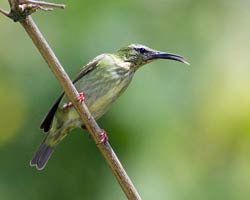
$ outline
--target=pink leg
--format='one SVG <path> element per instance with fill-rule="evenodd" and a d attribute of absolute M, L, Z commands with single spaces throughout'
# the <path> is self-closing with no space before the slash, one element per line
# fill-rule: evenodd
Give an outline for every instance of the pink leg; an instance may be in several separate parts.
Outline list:
<path fill-rule="evenodd" d="M 63 110 L 65 110 L 72 106 L 73 105 L 72 102 L 67 102 L 69 103 L 65 103 L 63 106 Z"/>
<path fill-rule="evenodd" d="M 106 130 L 101 129 L 101 133 L 100 131 L 99 136 L 100 139 L 98 143 L 96 144 L 101 144 L 107 142 L 108 141 L 108 137 L 105 131 Z M 87 126 L 84 126 L 84 125 L 80 127 L 84 130 L 89 130 L 85 127 Z M 89 133 L 89 138 L 91 138 L 91 136 Z"/>
<path fill-rule="evenodd" d="M 105 131 L 105 130 L 102 129 L 100 133 L 99 132 L 100 141 L 97 143 L 100 144 L 104 143 L 108 141 L 108 137 Z"/>
<path fill-rule="evenodd" d="M 76 101 L 80 102 L 84 101 L 85 97 L 83 93 L 84 92 L 80 92 L 78 98 L 77 97 Z"/>
<path fill-rule="evenodd" d="M 77 102 L 81 102 L 84 101 L 85 97 L 83 93 L 84 92 L 80 92 L 78 98 L 76 100 Z M 68 102 L 63 105 L 63 110 L 65 110 L 69 108 L 70 107 L 72 107 L 73 103 L 72 102 Z"/>

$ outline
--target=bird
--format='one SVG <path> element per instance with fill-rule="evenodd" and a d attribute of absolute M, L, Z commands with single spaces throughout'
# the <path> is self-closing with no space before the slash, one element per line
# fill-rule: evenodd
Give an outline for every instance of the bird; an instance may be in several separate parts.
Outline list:
<path fill-rule="evenodd" d="M 115 101 L 127 88 L 133 78 L 136 71 L 142 66 L 158 59 L 167 59 L 189 64 L 184 57 L 177 54 L 159 51 L 140 44 L 131 44 L 122 48 L 114 53 L 105 53 L 96 57 L 80 69 L 78 73 L 72 81 L 74 85 L 79 93 L 79 97 L 76 101 L 84 101 L 88 107 L 92 115 L 96 120 L 103 116 Z M 30 162 L 30 166 L 34 166 L 39 170 L 43 170 L 55 149 L 55 148 L 68 134 L 72 130 L 79 127 L 84 129 L 84 125 L 73 105 L 65 94 L 63 91 L 62 93 L 55 102 L 46 115 L 41 124 L 40 127 L 46 135 L 42 142 L 35 153 Z M 105 130 L 100 134 L 100 143 L 105 143 L 108 139 Z"/>

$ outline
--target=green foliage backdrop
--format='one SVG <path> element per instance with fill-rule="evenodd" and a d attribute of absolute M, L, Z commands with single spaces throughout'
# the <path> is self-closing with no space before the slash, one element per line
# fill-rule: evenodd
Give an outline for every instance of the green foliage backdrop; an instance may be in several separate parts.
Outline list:
<path fill-rule="evenodd" d="M 210 200 L 246 200 L 250 198 L 250 76 L 250 61 L 249 57 L 250 47 L 250 3 L 245 0 L 222 0 L 212 1 L 200 0 L 137 0 L 117 1 L 113 0 L 101 1 L 87 0 L 83 1 L 63 0 L 68 8 L 48 13 L 39 12 L 32 15 L 71 77 L 76 73 L 81 66 L 100 53 L 114 51 L 122 46 L 132 43 L 142 43 L 158 50 L 175 52 L 185 56 L 192 65 L 189 67 L 173 62 L 160 61 L 146 66 L 137 73 L 131 85 L 125 93 L 99 122 L 108 133 L 113 146 L 138 189 L 143 199 Z M 0 15 L 0 107 L 0 199 L 9 200 L 44 199 L 48 200 L 85 199 L 126 199 L 115 179 L 87 133 L 77 129 L 58 147 L 44 171 L 38 172 L 27 164 L 33 153 L 44 136 L 38 128 L 40 122 L 50 106 L 62 90 L 36 49 L 20 25 L 11 22 L 6 18 Z M 8 9 L 7 1 L 2 1 L 0 6 Z"/>

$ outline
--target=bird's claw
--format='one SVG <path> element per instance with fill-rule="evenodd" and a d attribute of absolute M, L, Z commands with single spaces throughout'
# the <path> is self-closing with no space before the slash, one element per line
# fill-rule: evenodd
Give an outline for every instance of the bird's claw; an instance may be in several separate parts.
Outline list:
<path fill-rule="evenodd" d="M 81 102 L 80 103 L 84 101 L 85 97 L 83 93 L 84 92 L 80 92 L 78 97 L 76 99 L 77 102 Z M 65 110 L 73 105 L 73 103 L 72 102 L 68 102 L 63 105 L 63 110 Z"/>
<path fill-rule="evenodd" d="M 80 92 L 78 98 L 76 100 L 77 102 L 81 102 L 84 101 L 85 97 L 83 93 L 84 92 Z"/>
<path fill-rule="evenodd" d="M 107 142 L 108 141 L 108 137 L 105 131 L 105 130 L 102 129 L 99 134 L 99 139 L 100 139 L 98 143 L 96 144 L 102 144 Z"/>
<path fill-rule="evenodd" d="M 65 110 L 73 105 L 72 102 L 68 102 L 63 105 L 63 110 Z"/>

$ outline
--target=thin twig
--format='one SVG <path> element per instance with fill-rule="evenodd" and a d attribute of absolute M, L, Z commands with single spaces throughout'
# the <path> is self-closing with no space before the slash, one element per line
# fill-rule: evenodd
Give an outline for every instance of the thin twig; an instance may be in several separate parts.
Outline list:
<path fill-rule="evenodd" d="M 59 4 L 47 2 L 41 1 L 27 0 L 22 0 L 21 3 L 24 4 L 34 4 L 42 6 L 46 6 L 60 8 L 64 9 L 65 7 L 65 5 L 63 4 Z"/>
<path fill-rule="evenodd" d="M 7 17 L 9 17 L 9 13 L 6 11 L 0 8 L 0 13 L 1 13 Z"/>
<path fill-rule="evenodd" d="M 89 132 L 96 143 L 98 143 L 101 130 L 84 102 L 80 103 L 75 101 L 79 95 L 78 91 L 76 89 L 61 65 L 59 61 L 52 50 L 47 42 L 30 16 L 20 21 L 20 22 L 34 43 L 45 60 L 48 64 L 51 70 L 60 83 L 64 90 L 66 94 L 72 102 L 80 117 L 86 126 Z M 107 142 L 102 144 L 98 144 L 97 146 L 101 152 L 123 190 L 129 200 L 142 200 L 138 193 L 132 182 L 126 172 L 112 148 L 110 144 Z"/>

